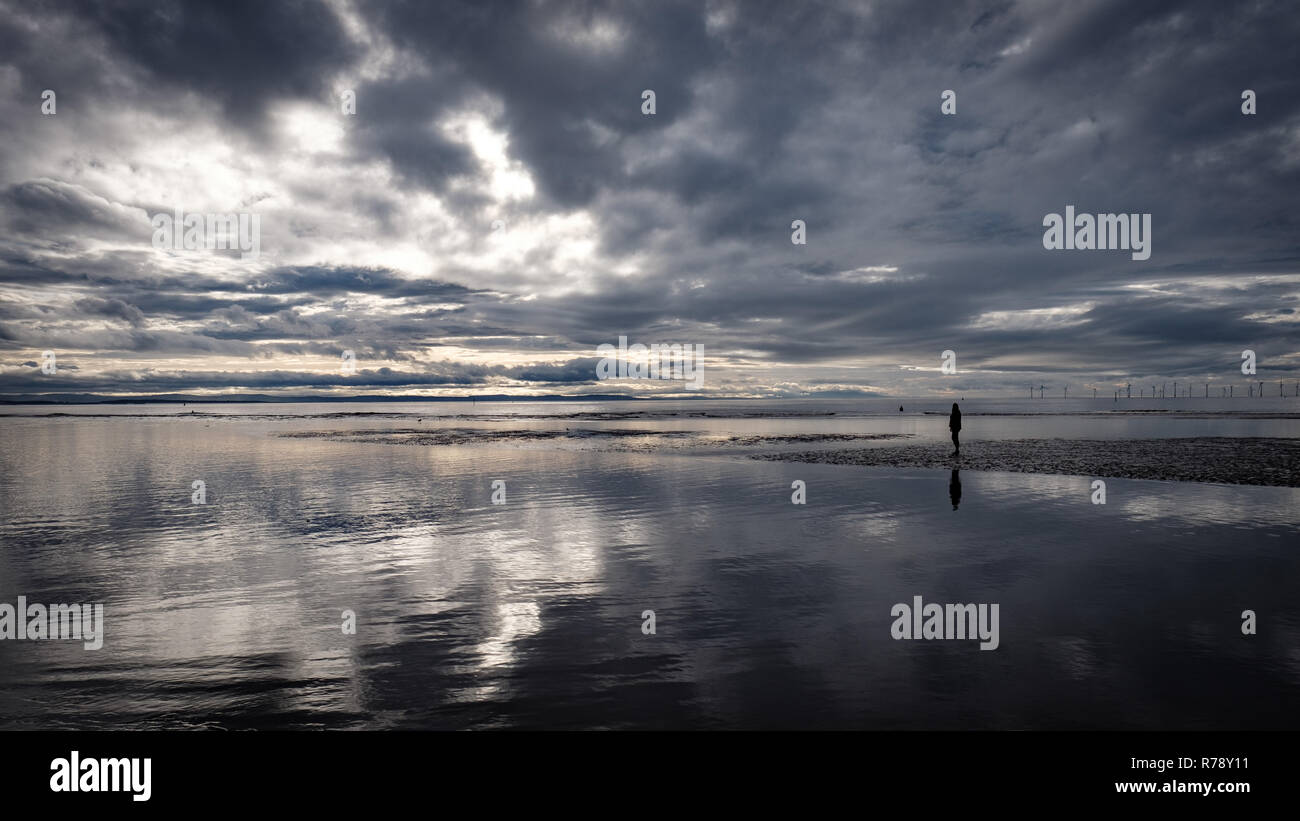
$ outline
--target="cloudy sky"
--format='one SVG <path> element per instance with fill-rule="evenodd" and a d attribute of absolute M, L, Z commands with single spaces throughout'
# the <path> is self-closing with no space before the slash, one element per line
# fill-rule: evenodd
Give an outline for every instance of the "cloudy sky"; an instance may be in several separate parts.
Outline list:
<path fill-rule="evenodd" d="M 596 345 L 628 341 L 702 344 L 708 395 L 1025 395 L 1030 382 L 1079 392 L 1170 379 L 1243 385 L 1241 350 L 1257 351 L 1260 380 L 1300 377 L 1300 16 L 1289 2 L 644 2 L 411 2 L 0 3 L 0 393 L 330 393 L 475 394 L 685 393 L 677 382 L 597 383 Z M 1127 251 L 1044 250 L 1043 218 L 1070 205 L 1080 212 L 1151 213 L 1151 258 L 1135 261 Z M 259 215 L 260 255 L 154 248 L 151 216 L 187 213 Z M 941 351 L 956 351 L 958 374 L 940 374 Z M 793 219 L 807 223 L 807 244 L 791 243 Z M 1242 114 L 1242 90 L 1254 90 L 1258 114 Z M 41 373 L 42 351 L 56 352 L 58 373 Z M 941 113 L 943 90 L 956 91 L 956 115 Z M 355 351 L 356 373 L 342 373 L 342 351 Z M 655 91 L 655 114 L 642 113 L 644 90 Z M 42 113 L 43 91 L 54 91 L 54 114 Z"/>

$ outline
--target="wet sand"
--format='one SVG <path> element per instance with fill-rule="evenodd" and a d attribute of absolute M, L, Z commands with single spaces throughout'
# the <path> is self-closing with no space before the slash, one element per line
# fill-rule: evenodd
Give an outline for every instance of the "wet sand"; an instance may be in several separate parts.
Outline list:
<path fill-rule="evenodd" d="M 338 441 L 428 446 L 465 445 L 553 440 L 592 441 L 604 443 L 604 449 L 649 452 L 660 449 L 697 448 L 744 448 L 874 441 L 911 438 L 911 434 L 834 434 L 742 435 L 718 436 L 700 431 L 618 428 L 510 429 L 464 428 L 414 429 L 410 428 L 302 431 L 277 433 L 280 438 L 324 439 Z M 642 439 L 633 445 L 619 440 Z"/>
<path fill-rule="evenodd" d="M 913 434 L 847 434 L 719 435 L 701 431 L 630 428 L 493 429 L 468 427 L 431 429 L 403 428 L 282 432 L 276 436 L 378 444 L 424 446 L 525 444 L 544 441 L 595 450 L 650 453 L 671 450 L 710 454 L 738 452 L 760 460 L 872 467 L 953 469 L 1264 486 L 1300 487 L 1300 440 L 1268 437 L 1195 437 L 1148 439 L 1071 439 L 1057 438 L 973 440 L 964 444 L 960 456 L 954 456 L 949 442 L 924 439 L 894 445 L 892 440 L 916 440 Z M 869 443 L 870 447 L 844 447 Z"/>
<path fill-rule="evenodd" d="M 1094 440 L 1038 439 L 974 441 L 962 445 L 960 456 L 953 456 L 951 443 L 924 443 L 870 448 L 753 454 L 751 458 L 776 461 L 900 468 L 936 468 L 1010 472 L 1265 486 L 1300 487 L 1300 440 L 1274 438 L 1199 437 L 1195 438 Z"/>
<path fill-rule="evenodd" d="M 615 439 L 619 438 L 657 436 L 674 437 L 693 436 L 695 432 L 668 432 L 644 429 L 564 429 L 504 430 L 477 428 L 445 428 L 431 429 L 392 428 L 380 429 L 284 432 L 276 435 L 282 438 L 302 438 L 354 442 L 430 446 L 461 445 L 564 439 L 580 440 L 595 437 Z"/>
<path fill-rule="evenodd" d="M 1091 505 L 1086 477 L 962 470 L 960 508 L 954 509 L 944 417 L 910 420 L 747 422 L 618 422 L 635 434 L 592 434 L 602 423 L 460 425 L 449 432 L 426 420 L 217 420 L 10 419 L 0 422 L 0 600 L 104 602 L 106 647 L 90 654 L 77 642 L 0 642 L 0 728 L 299 730 L 686 730 L 704 728 L 835 730 L 1300 730 L 1300 611 L 1295 488 L 1108 479 L 1109 504 Z M 1299 428 L 1226 419 L 1182 439 L 1144 440 L 1208 427 L 1194 421 L 1098 420 L 1024 416 L 983 418 L 963 460 L 1001 448 L 1045 471 L 1085 472 L 1069 458 L 1091 450 L 1122 463 L 1295 464 L 1295 445 L 1223 436 Z M 895 641 L 890 609 L 920 594 L 928 601 L 1000 603 L 1000 645 L 993 653 L 961 641 Z M 945 469 L 865 468 L 749 459 L 785 449 L 802 454 L 831 461 L 855 452 L 933 455 Z M 1258 636 L 1243 637 L 1239 615 L 1247 606 L 1263 616 Z M 836 439 L 869 431 L 917 434 L 906 440 Z M 428 436 L 448 436 L 450 446 L 377 443 Z M 359 616 L 355 636 L 338 630 L 344 607 Z M 642 633 L 644 609 L 658 613 L 658 634 Z M 207 504 L 191 504 L 194 479 L 206 481 Z M 792 504 L 792 481 L 807 482 L 806 505 Z M 490 498 L 497 479 L 507 482 L 505 505 Z"/>

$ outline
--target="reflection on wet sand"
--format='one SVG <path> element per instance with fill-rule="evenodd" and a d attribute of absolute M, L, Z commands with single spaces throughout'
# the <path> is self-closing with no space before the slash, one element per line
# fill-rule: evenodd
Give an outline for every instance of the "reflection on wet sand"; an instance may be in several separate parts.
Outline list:
<path fill-rule="evenodd" d="M 1108 506 L 1089 505 L 1087 477 L 937 470 L 886 470 L 674 453 L 498 446 L 403 447 L 268 435 L 277 428 L 236 421 L 206 429 L 188 420 L 0 420 L 0 597 L 104 602 L 105 646 L 91 654 L 70 643 L 0 642 L 0 727 L 909 727 L 1300 727 L 1290 696 L 1300 679 L 1293 649 L 1300 641 L 1293 517 L 1300 490 L 1112 480 Z M 995 653 L 940 646 L 903 648 L 889 638 L 890 605 L 919 593 L 932 600 L 999 602 L 1003 639 Z M 1272 628 L 1243 643 L 1236 617 L 1241 600 L 1275 615 Z M 945 486 L 955 511 L 964 485 L 977 503 L 956 515 L 932 502 Z M 807 507 L 789 504 L 794 478 L 809 486 Z M 190 504 L 190 481 L 205 480 L 209 504 Z M 508 482 L 508 504 L 490 504 L 494 480 Z M 355 636 L 339 629 L 344 609 L 358 617 Z M 656 612 L 656 633 L 640 632 L 646 609 Z M 1257 703 L 1284 705 L 1263 715 Z"/>

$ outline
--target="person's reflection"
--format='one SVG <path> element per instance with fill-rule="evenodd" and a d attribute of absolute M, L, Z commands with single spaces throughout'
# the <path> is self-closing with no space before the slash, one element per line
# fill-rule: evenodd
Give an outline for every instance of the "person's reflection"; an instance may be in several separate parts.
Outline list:
<path fill-rule="evenodd" d="M 959 476 L 959 470 L 955 468 L 951 470 L 951 476 L 949 488 L 949 492 L 953 511 L 957 510 L 961 500 L 962 491 Z"/>

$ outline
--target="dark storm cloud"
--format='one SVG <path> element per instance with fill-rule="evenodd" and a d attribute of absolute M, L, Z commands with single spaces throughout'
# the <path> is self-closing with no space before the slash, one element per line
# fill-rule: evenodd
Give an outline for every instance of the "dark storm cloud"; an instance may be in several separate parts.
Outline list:
<path fill-rule="evenodd" d="M 263 294 L 308 294 L 318 297 L 336 296 L 347 293 L 358 293 L 397 297 L 451 299 L 464 298 L 474 292 L 463 286 L 425 279 L 402 278 L 391 271 L 371 268 L 310 266 L 278 269 L 252 278 L 247 285 L 248 290 Z"/>
<path fill-rule="evenodd" d="M 420 147 L 429 141 L 418 137 L 428 120 L 417 115 L 432 100 L 446 100 L 449 83 L 490 94 L 505 105 L 500 122 L 510 134 L 514 150 L 536 175 L 548 197 L 561 207 L 585 206 L 602 189 L 622 177 L 617 138 L 645 128 L 639 103 L 642 89 L 653 89 L 666 100 L 652 127 L 666 128 L 690 106 L 692 79 L 720 56 L 717 44 L 707 37 L 699 3 L 667 2 L 564 4 L 512 2 L 484 4 L 460 0 L 440 3 L 400 0 L 362 4 L 362 15 L 374 21 L 399 47 L 427 57 L 433 75 L 425 85 L 397 89 L 385 84 L 367 90 L 366 99 L 376 96 L 387 105 L 403 105 L 415 97 L 417 116 L 386 117 L 384 135 L 371 143 L 386 150 L 402 170 L 435 180 L 464 167 L 441 146 L 426 154 Z M 565 32 L 603 21 L 620 28 L 621 47 L 592 49 L 565 37 Z M 593 126 L 610 130 L 613 140 L 603 138 Z M 415 147 L 401 135 L 418 135 Z"/>
<path fill-rule="evenodd" d="M 592 383 L 596 359 L 585 359 L 549 366 L 508 367 L 500 366 L 487 367 L 464 363 L 441 362 L 424 371 L 402 370 L 385 367 L 371 369 L 361 368 L 349 375 L 274 370 L 233 373 L 226 371 L 162 371 L 154 369 L 103 372 L 85 377 L 69 377 L 61 372 L 78 370 L 77 364 L 60 359 L 56 375 L 43 375 L 29 363 L 24 371 L 0 373 L 0 393 L 36 393 L 74 390 L 78 392 L 117 391 L 128 385 L 132 391 L 146 393 L 232 388 L 266 390 L 318 389 L 416 389 L 432 387 L 489 385 L 493 377 L 531 383 L 542 387 Z"/>
<path fill-rule="evenodd" d="M 131 238 L 144 242 L 149 237 L 149 225 L 142 210 L 110 201 L 79 186 L 48 179 L 43 179 L 9 186 L 0 191 L 0 223 L 9 237 L 31 240 L 45 240 L 56 245 L 67 246 L 78 245 L 91 238 L 120 240 Z"/>
<path fill-rule="evenodd" d="M 583 358 L 556 365 L 535 365 L 506 369 L 506 373 L 513 378 L 530 382 L 553 383 L 592 383 L 599 359 L 593 358 Z"/>
<path fill-rule="evenodd" d="M 175 3 L 160 5 L 121 0 L 75 4 L 75 16 L 104 40 L 113 55 L 144 71 L 149 85 L 194 94 L 216 102 L 230 121 L 247 126 L 257 125 L 271 99 L 316 98 L 326 94 L 329 76 L 359 58 L 359 49 L 344 34 L 341 23 L 326 3 L 315 0 L 286 0 L 270 3 L 253 0 L 224 0 L 218 3 Z"/>
<path fill-rule="evenodd" d="M 458 75 L 430 78 L 404 78 L 395 81 L 379 80 L 362 85 L 357 91 L 360 120 L 352 136 L 358 151 L 366 155 L 382 154 L 407 182 L 442 194 L 449 179 L 475 174 L 480 167 L 470 150 L 439 133 L 434 127 L 437 118 L 463 101 L 465 83 Z"/>
<path fill-rule="evenodd" d="M 405 278 L 383 268 L 347 266 L 300 266 L 282 267 L 249 276 L 245 281 L 232 281 L 201 274 L 140 274 L 134 255 L 102 256 L 92 271 L 72 271 L 49 267 L 29 259 L 12 257 L 0 263 L 0 283 L 27 285 L 85 285 L 94 287 L 100 293 L 116 295 L 153 313 L 194 315 L 233 305 L 257 313 L 266 313 L 349 294 L 409 300 L 413 304 L 462 300 L 481 293 L 465 286 L 428 279 Z M 226 293 L 226 298 L 197 295 L 206 292 Z"/>
<path fill-rule="evenodd" d="M 139 307 L 127 303 L 119 299 L 86 298 L 78 300 L 74 303 L 75 309 L 85 315 L 97 316 L 124 321 L 133 326 L 143 325 L 146 317 Z"/>

